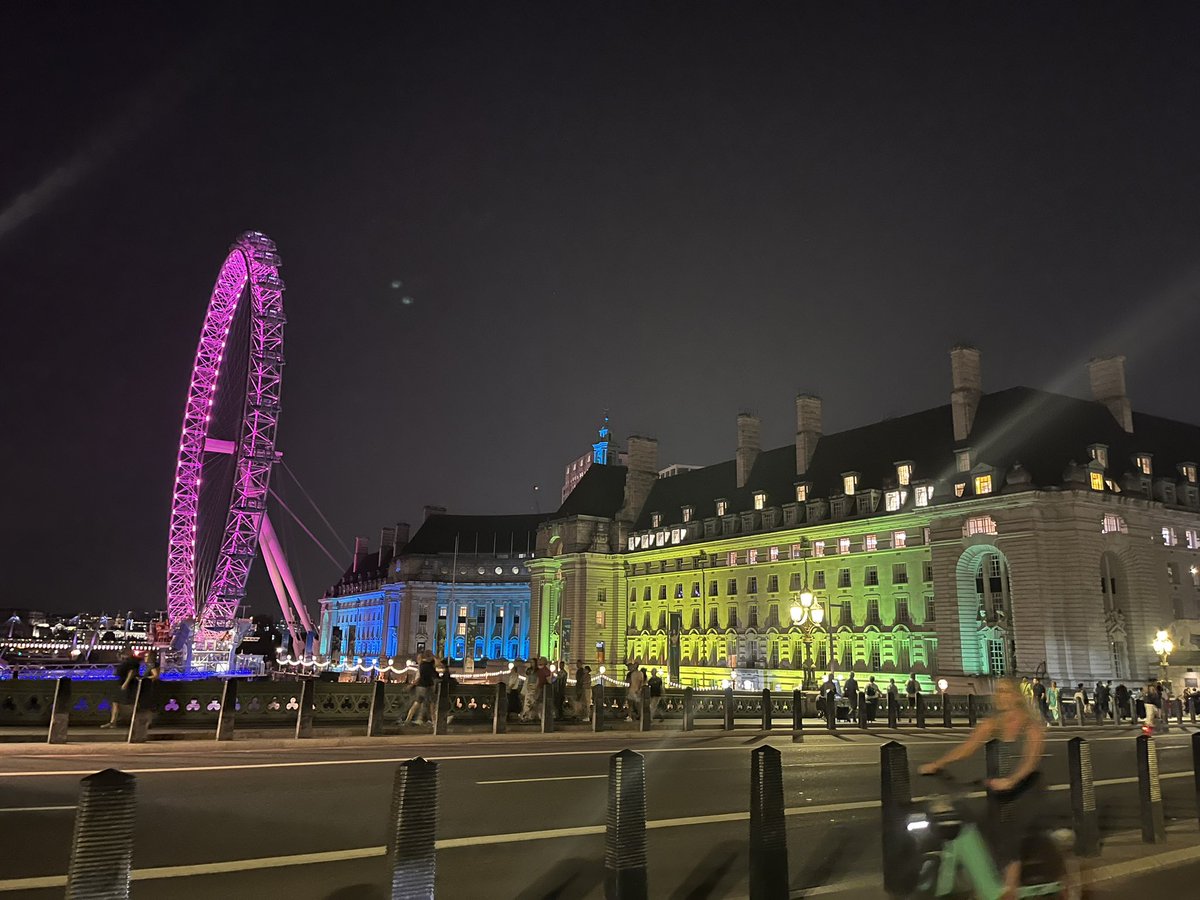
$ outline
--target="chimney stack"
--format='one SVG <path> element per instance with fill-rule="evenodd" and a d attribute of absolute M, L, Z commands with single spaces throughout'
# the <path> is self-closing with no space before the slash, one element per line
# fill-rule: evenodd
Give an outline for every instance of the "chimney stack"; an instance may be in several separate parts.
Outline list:
<path fill-rule="evenodd" d="M 658 476 L 658 444 L 656 439 L 642 436 L 630 436 L 627 445 L 627 468 L 623 506 L 617 516 L 620 521 L 632 522 L 637 519 Z"/>
<path fill-rule="evenodd" d="M 396 531 L 395 527 L 384 526 L 381 530 L 380 546 L 378 552 L 378 564 L 380 568 L 386 566 L 392 558 L 395 548 Z"/>
<path fill-rule="evenodd" d="M 822 434 L 823 424 L 822 400 L 818 397 L 810 394 L 799 394 L 796 398 L 796 473 L 801 476 L 808 471 L 818 442 Z"/>
<path fill-rule="evenodd" d="M 981 374 L 981 352 L 971 345 L 958 345 L 951 350 L 952 386 L 951 401 L 955 442 L 963 442 L 969 438 L 982 393 Z"/>
<path fill-rule="evenodd" d="M 356 537 L 352 570 L 356 573 L 363 569 L 368 552 L 368 542 L 366 537 Z"/>
<path fill-rule="evenodd" d="M 394 546 L 397 553 L 409 542 L 410 536 L 410 528 L 409 523 L 405 522 L 396 523 L 395 530 L 395 541 Z"/>
<path fill-rule="evenodd" d="M 424 517 L 423 521 L 427 521 L 432 515 L 445 515 L 448 509 L 444 506 L 424 505 Z"/>
<path fill-rule="evenodd" d="M 1126 392 L 1125 357 L 1119 355 L 1110 357 L 1094 358 L 1088 362 L 1088 372 L 1093 399 L 1105 405 L 1125 432 L 1133 433 L 1132 411 L 1130 402 Z"/>
<path fill-rule="evenodd" d="M 736 462 L 737 484 L 738 488 L 745 487 L 752 469 L 760 451 L 760 420 L 758 416 L 748 412 L 742 412 L 737 415 L 737 437 Z"/>

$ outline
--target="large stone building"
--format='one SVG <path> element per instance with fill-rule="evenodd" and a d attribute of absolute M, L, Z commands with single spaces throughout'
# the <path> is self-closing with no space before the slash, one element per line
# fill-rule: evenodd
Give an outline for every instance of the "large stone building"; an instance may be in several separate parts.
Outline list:
<path fill-rule="evenodd" d="M 797 396 L 795 442 L 762 451 L 757 417 L 739 415 L 734 459 L 660 479 L 656 440 L 631 436 L 624 466 L 592 465 L 537 533 L 536 552 L 530 560 L 533 640 L 545 656 L 598 663 L 632 660 L 672 667 L 684 683 L 714 685 L 731 678 L 782 687 L 799 686 L 806 669 L 973 677 L 1044 670 L 1061 681 L 1136 680 L 1159 671 L 1151 643 L 1156 630 L 1174 623 L 1176 634 L 1200 633 L 1200 428 L 1133 411 L 1126 392 L 1123 357 L 1090 362 L 1091 401 L 1020 387 L 984 394 L 979 350 L 959 346 L 951 352 L 952 387 L 950 404 L 826 436 L 819 397 Z"/>
<path fill-rule="evenodd" d="M 476 661 L 527 658 L 530 650 L 530 594 L 528 565 L 534 552 L 536 530 L 545 515 L 485 516 L 449 515 L 428 507 L 425 521 L 409 541 L 407 524 L 383 529 L 379 550 L 371 554 L 364 539 L 357 540 L 354 560 L 342 578 L 321 600 L 320 654 L 330 659 L 406 659 L 423 650 L 462 660 L 470 648 Z"/>

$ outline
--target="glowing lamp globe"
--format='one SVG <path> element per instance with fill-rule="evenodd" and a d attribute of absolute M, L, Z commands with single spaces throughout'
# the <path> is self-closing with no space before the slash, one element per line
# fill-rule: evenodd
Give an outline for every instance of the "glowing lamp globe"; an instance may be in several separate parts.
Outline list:
<path fill-rule="evenodd" d="M 824 616 L 824 608 L 818 605 L 813 608 L 811 612 L 812 620 L 815 624 L 819 625 L 823 622 Z"/>

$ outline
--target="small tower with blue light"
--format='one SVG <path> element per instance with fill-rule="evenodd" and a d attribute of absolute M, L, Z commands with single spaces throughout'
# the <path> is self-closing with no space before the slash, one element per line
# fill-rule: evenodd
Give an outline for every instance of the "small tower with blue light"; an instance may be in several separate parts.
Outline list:
<path fill-rule="evenodd" d="M 593 463 L 603 465 L 609 464 L 610 456 L 610 439 L 611 435 L 609 427 L 609 416 L 605 414 L 603 421 L 598 431 L 599 436 L 599 440 L 593 444 Z"/>

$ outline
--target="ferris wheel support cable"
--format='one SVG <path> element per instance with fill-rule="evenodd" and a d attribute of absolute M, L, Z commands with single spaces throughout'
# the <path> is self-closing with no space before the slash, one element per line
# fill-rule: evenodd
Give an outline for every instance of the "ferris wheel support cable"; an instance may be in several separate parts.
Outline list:
<path fill-rule="evenodd" d="M 348 558 L 353 555 L 349 547 L 329 521 L 306 489 L 285 461 L 281 460 L 282 467 L 295 483 L 305 497 L 342 548 Z"/>
<path fill-rule="evenodd" d="M 336 568 L 339 573 L 344 572 L 343 564 L 339 563 L 336 559 L 320 541 L 304 524 L 295 513 L 274 489 L 269 489 L 270 494 L 291 517 L 312 541 L 317 545 Z"/>

